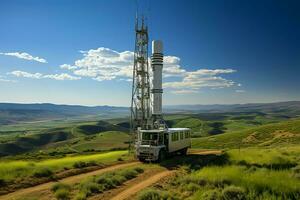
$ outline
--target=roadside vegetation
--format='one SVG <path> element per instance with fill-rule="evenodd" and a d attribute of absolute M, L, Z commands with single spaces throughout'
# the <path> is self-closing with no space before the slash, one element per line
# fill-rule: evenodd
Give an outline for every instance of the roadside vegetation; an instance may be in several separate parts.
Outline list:
<path fill-rule="evenodd" d="M 50 159 L 39 161 L 0 161 L 0 183 L 2 186 L 0 192 L 4 193 L 12 187 L 21 187 L 33 185 L 59 178 L 64 178 L 62 177 L 73 175 L 103 167 L 110 164 L 131 159 L 133 159 L 128 155 L 128 151 L 114 151 L 106 153 L 101 153 L 89 155 L 84 155 L 70 156 L 62 158 L 56 159 Z"/>
<path fill-rule="evenodd" d="M 196 162 L 200 165 L 191 165 L 187 164 L 182 166 L 177 175 L 166 183 L 160 183 L 151 188 L 141 191 L 135 198 L 139 200 L 155 200 L 159 199 L 172 200 L 179 200 L 183 199 L 196 200 L 250 200 L 255 199 L 259 200 L 266 199 L 270 199 L 295 200 L 300 198 L 300 148 L 296 146 L 273 149 L 246 148 L 244 149 L 229 150 L 225 155 L 214 157 L 223 160 L 227 158 L 227 162 L 217 162 L 216 159 L 211 159 L 210 163 L 198 161 L 202 159 L 207 161 L 207 157 L 200 156 Z M 174 163 L 178 162 L 175 158 Z"/>
<path fill-rule="evenodd" d="M 139 167 L 130 168 L 124 169 L 112 172 L 108 172 L 98 176 L 89 177 L 77 184 L 72 185 L 68 185 L 61 183 L 56 183 L 52 188 L 53 193 L 57 200 L 62 200 L 71 199 L 80 200 L 84 200 L 91 196 L 99 194 L 117 187 L 121 185 L 125 182 L 136 177 L 140 174 L 144 172 L 144 168 Z"/>

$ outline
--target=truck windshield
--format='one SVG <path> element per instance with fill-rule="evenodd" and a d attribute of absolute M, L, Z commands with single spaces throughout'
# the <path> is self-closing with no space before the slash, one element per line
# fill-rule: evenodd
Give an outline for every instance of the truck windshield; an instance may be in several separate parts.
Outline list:
<path fill-rule="evenodd" d="M 159 145 L 163 144 L 163 133 L 153 132 L 142 132 L 142 144 L 147 145 Z"/>

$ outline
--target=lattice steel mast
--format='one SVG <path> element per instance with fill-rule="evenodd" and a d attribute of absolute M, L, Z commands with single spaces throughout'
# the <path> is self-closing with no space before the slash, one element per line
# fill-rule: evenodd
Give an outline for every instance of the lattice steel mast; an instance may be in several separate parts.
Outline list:
<path fill-rule="evenodd" d="M 148 28 L 145 22 L 144 17 L 140 18 L 142 19 L 136 18 L 135 33 L 136 31 L 135 49 L 134 56 L 133 79 L 132 89 L 131 110 L 131 130 L 133 134 L 134 134 L 139 126 L 142 129 L 151 129 L 153 124 L 151 117 L 150 96 L 149 70 L 148 55 Z"/>

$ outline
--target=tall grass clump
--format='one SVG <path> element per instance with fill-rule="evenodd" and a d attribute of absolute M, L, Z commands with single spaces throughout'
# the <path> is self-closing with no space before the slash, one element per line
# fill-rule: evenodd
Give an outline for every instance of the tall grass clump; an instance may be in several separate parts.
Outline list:
<path fill-rule="evenodd" d="M 136 177 L 138 174 L 143 173 L 144 169 L 137 167 L 135 168 L 124 169 L 116 172 L 110 172 L 97 176 L 90 178 L 87 179 L 81 182 L 78 187 L 79 192 L 76 196 L 75 199 L 82 200 L 87 198 L 88 197 L 94 195 L 92 194 L 100 193 L 104 191 L 112 189 L 117 187 L 124 183 L 126 181 Z"/>
<path fill-rule="evenodd" d="M 178 199 L 168 193 L 167 192 L 154 189 L 148 189 L 143 191 L 138 195 L 137 199 L 140 200 L 176 200 Z"/>
<path fill-rule="evenodd" d="M 294 157 L 284 153 L 278 149 L 262 149 L 250 148 L 246 148 L 244 149 L 236 150 L 231 150 L 227 152 L 229 156 L 230 160 L 231 163 L 236 164 L 248 166 L 252 166 L 251 165 L 259 167 L 265 167 L 271 169 L 288 169 L 293 167 L 297 165 L 297 163 Z"/>
<path fill-rule="evenodd" d="M 201 170 L 194 173 L 193 176 L 196 176 L 200 180 L 205 181 L 209 184 L 216 186 L 220 186 L 233 185 L 240 186 L 248 191 L 254 191 L 258 194 L 262 194 L 262 193 L 267 191 L 271 194 L 274 194 L 280 197 L 288 197 L 292 199 L 296 199 L 296 197 L 300 197 L 300 183 L 297 179 L 292 176 L 291 172 L 287 170 L 283 170 L 277 171 L 265 169 L 260 169 L 249 171 L 246 167 L 240 166 L 226 166 L 224 167 L 206 167 Z"/>
<path fill-rule="evenodd" d="M 46 177 L 51 177 L 53 175 L 53 171 L 48 168 L 44 167 L 42 168 L 38 168 L 34 170 L 33 175 L 33 176 L 37 178 Z"/>
<path fill-rule="evenodd" d="M 225 187 L 222 192 L 222 198 L 225 200 L 245 200 L 246 198 L 246 193 L 244 189 L 240 187 L 234 186 L 227 186 L 229 187 Z"/>
<path fill-rule="evenodd" d="M 71 187 L 69 185 L 62 183 L 57 183 L 53 185 L 51 189 L 54 193 L 54 196 L 59 200 L 66 200 L 70 199 L 70 193 Z"/>

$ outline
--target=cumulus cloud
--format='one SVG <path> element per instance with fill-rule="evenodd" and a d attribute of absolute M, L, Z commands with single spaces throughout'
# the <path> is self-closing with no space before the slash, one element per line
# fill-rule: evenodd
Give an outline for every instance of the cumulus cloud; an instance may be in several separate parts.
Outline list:
<path fill-rule="evenodd" d="M 78 69 L 76 68 L 78 67 L 67 64 L 64 64 L 60 65 L 61 70 L 62 69 L 73 70 Z"/>
<path fill-rule="evenodd" d="M 13 56 L 21 59 L 30 60 L 36 61 L 42 63 L 47 63 L 47 62 L 44 58 L 36 57 L 33 56 L 25 52 L 17 52 L 1 53 L 0 51 L 0 55 L 2 55 Z"/>
<path fill-rule="evenodd" d="M 244 93 L 246 91 L 244 90 L 234 90 L 238 93 Z"/>
<path fill-rule="evenodd" d="M 73 76 L 65 73 L 61 73 L 63 74 L 56 74 L 44 75 L 43 78 L 46 78 L 58 80 L 78 80 L 82 78 L 80 77 Z"/>
<path fill-rule="evenodd" d="M 226 79 L 220 76 L 222 74 L 234 73 L 237 70 L 229 69 L 213 69 L 215 70 L 207 69 L 200 69 L 198 70 L 185 72 L 183 79 L 179 81 L 165 82 L 163 85 L 164 88 L 168 88 L 174 90 L 176 90 L 171 92 L 176 94 L 191 93 L 195 93 L 195 91 L 199 91 L 202 88 L 209 88 L 214 89 L 227 88 L 235 85 L 235 82 L 231 80 Z"/>
<path fill-rule="evenodd" d="M 30 73 L 23 71 L 11 71 L 13 72 L 8 73 L 17 77 L 23 77 L 28 78 L 39 79 L 43 77 L 44 76 L 40 73 Z"/>
<path fill-rule="evenodd" d="M 18 77 L 22 77 L 36 79 L 46 79 L 63 80 L 77 80 L 81 79 L 81 77 L 73 76 L 65 73 L 59 74 L 48 74 L 44 75 L 40 73 L 31 73 L 23 71 L 13 71 L 7 74 L 9 74 Z"/>
<path fill-rule="evenodd" d="M 132 77 L 132 66 L 134 53 L 129 51 L 118 52 L 107 48 L 101 47 L 97 49 L 93 49 L 86 51 L 79 51 L 83 54 L 83 58 L 75 61 L 73 66 L 77 68 L 72 72 L 76 75 L 90 77 L 98 81 L 111 80 L 122 77 Z"/>
<path fill-rule="evenodd" d="M 120 52 L 107 48 L 101 47 L 96 49 L 92 49 L 85 51 L 78 51 L 84 56 L 80 59 L 75 61 L 72 65 L 66 64 L 61 65 L 60 67 L 71 71 L 75 75 L 83 77 L 88 77 L 96 81 L 115 80 L 129 80 L 132 76 L 134 53 L 129 51 L 124 51 Z M 193 71 L 188 71 L 181 66 L 179 57 L 166 55 L 168 56 L 164 56 L 164 61 L 163 76 L 165 80 L 163 86 L 175 94 L 197 93 L 203 87 L 214 89 L 230 87 L 236 85 L 241 86 L 241 85 L 223 77 L 223 75 L 237 72 L 233 69 L 201 69 Z M 178 81 L 170 81 L 170 79 L 175 79 Z"/>

